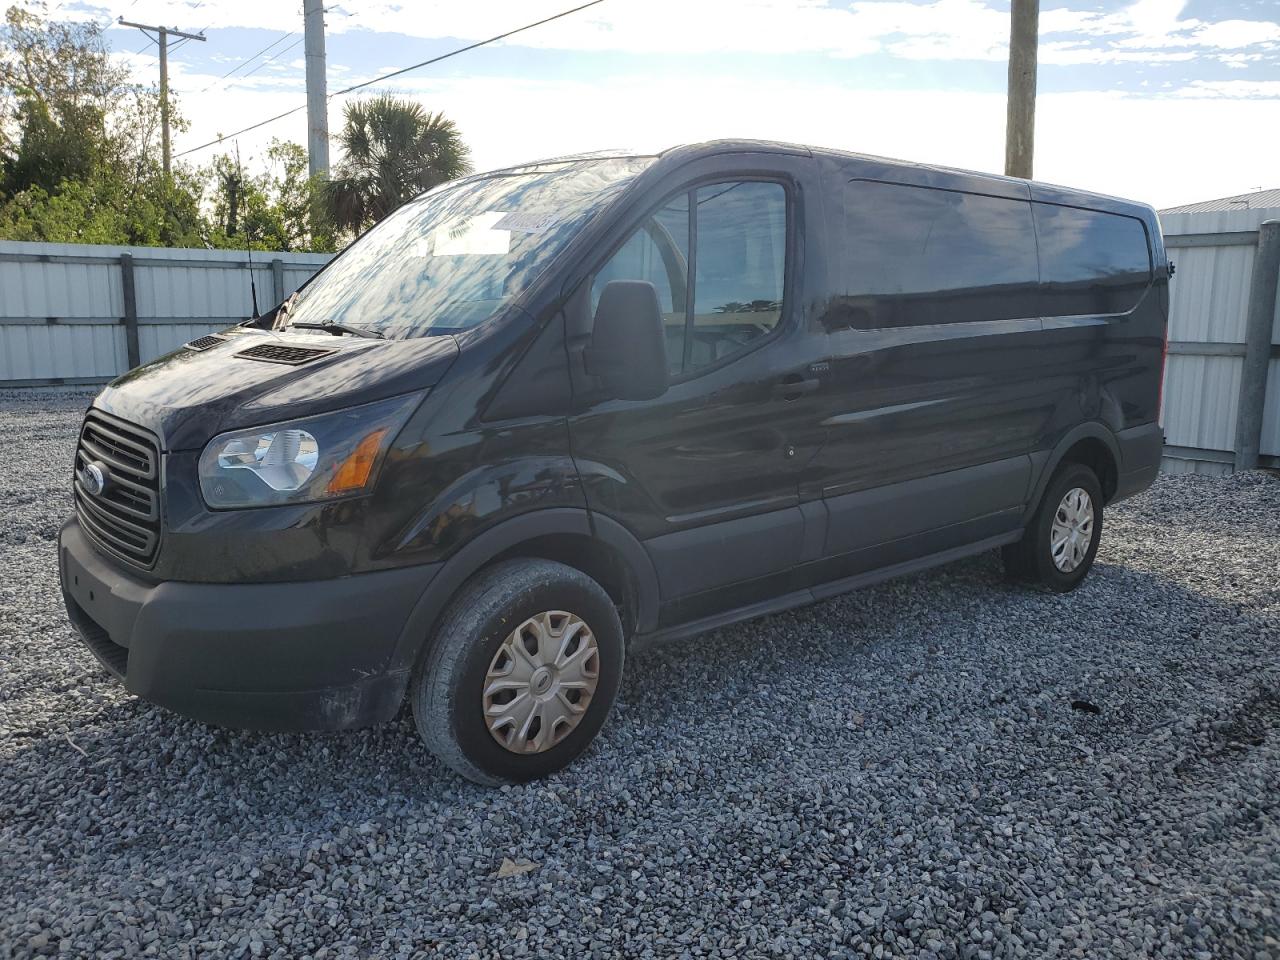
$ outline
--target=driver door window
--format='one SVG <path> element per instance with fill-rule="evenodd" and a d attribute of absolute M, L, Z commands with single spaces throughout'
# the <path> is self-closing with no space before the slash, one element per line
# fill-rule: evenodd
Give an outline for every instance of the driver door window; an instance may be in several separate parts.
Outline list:
<path fill-rule="evenodd" d="M 781 317 L 785 266 L 787 206 L 785 188 L 776 182 L 740 181 L 703 186 L 675 198 L 649 218 L 596 274 L 592 288 L 592 311 L 606 282 L 617 279 L 645 280 L 654 283 L 665 315 L 669 367 L 672 376 L 684 375 L 733 355 L 776 328 Z"/>
<path fill-rule="evenodd" d="M 663 313 L 666 336 L 669 371 L 673 376 L 681 373 L 684 351 L 687 308 L 689 231 L 687 194 L 671 200 L 644 223 L 597 273 L 592 284 L 592 311 L 593 315 L 605 284 L 613 280 L 645 280 L 655 285 Z"/>

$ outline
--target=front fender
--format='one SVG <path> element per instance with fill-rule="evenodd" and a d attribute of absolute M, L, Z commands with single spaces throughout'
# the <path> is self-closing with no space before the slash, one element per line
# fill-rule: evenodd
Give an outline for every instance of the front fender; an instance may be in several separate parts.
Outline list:
<path fill-rule="evenodd" d="M 450 555 L 489 528 L 522 514 L 563 507 L 577 508 L 585 515 L 585 502 L 580 481 L 573 461 L 568 456 L 536 456 L 485 464 L 463 474 L 436 495 L 384 544 L 381 559 L 393 557 L 397 564 L 439 560 Z"/>
<path fill-rule="evenodd" d="M 637 587 L 639 633 L 652 629 L 657 623 L 659 599 L 657 576 L 642 545 L 624 528 L 607 518 L 592 515 L 584 508 L 565 507 L 532 511 L 504 520 L 471 539 L 439 567 L 409 616 L 393 654 L 391 670 L 407 670 L 413 666 L 440 616 L 454 595 L 470 577 L 497 557 L 522 544 L 542 537 L 563 534 L 597 538 L 615 549 L 628 565 Z"/>

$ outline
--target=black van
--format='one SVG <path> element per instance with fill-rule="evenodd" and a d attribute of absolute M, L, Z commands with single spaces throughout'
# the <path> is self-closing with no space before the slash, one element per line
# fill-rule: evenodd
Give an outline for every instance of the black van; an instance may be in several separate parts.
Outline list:
<path fill-rule="evenodd" d="M 202 721 L 267 730 L 338 729 L 392 719 L 408 697 L 422 738 L 452 768 L 484 784 L 528 780 L 565 766 L 586 748 L 605 720 L 620 684 L 626 646 L 687 636 L 998 547 L 1011 575 L 1067 592 L 1090 570 L 1106 505 L 1149 486 L 1161 460 L 1159 410 L 1168 298 L 1166 253 L 1151 207 L 1031 182 L 783 144 L 716 141 L 649 156 L 574 156 L 470 177 L 438 188 L 396 211 L 269 314 L 138 367 L 106 387 L 87 411 L 75 456 L 75 515 L 60 532 L 60 568 L 69 616 L 92 651 L 134 694 Z"/>

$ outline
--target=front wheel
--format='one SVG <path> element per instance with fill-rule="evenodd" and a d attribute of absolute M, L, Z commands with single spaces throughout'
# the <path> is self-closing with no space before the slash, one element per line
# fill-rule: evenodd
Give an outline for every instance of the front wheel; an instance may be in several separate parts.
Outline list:
<path fill-rule="evenodd" d="M 1103 498 L 1099 481 L 1093 471 L 1083 464 L 1067 463 L 1058 470 L 1047 485 L 1040 504 L 1021 540 L 1004 548 L 1003 558 L 1006 571 L 1012 578 L 1040 582 L 1058 592 L 1068 592 L 1080 584 L 1092 566 L 1101 536 L 1103 521 Z"/>
<path fill-rule="evenodd" d="M 486 786 L 523 782 L 550 774 L 568 765 L 588 747 L 607 717 L 620 685 L 624 653 L 623 630 L 613 601 L 597 582 L 570 566 L 541 559 L 513 559 L 483 570 L 460 590 L 443 616 L 427 655 L 415 672 L 409 693 L 418 732 L 430 750 L 457 773 Z"/>

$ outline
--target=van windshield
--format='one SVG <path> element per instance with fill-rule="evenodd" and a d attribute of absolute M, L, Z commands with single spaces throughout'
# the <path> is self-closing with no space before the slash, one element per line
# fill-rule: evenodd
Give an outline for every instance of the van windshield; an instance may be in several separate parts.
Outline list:
<path fill-rule="evenodd" d="M 651 162 L 653 158 L 611 158 L 548 163 L 514 170 L 438 188 L 402 206 L 346 249 L 298 295 L 288 311 L 287 323 L 343 324 L 397 339 L 455 332 L 478 325 L 526 289 L 583 225 Z"/>

